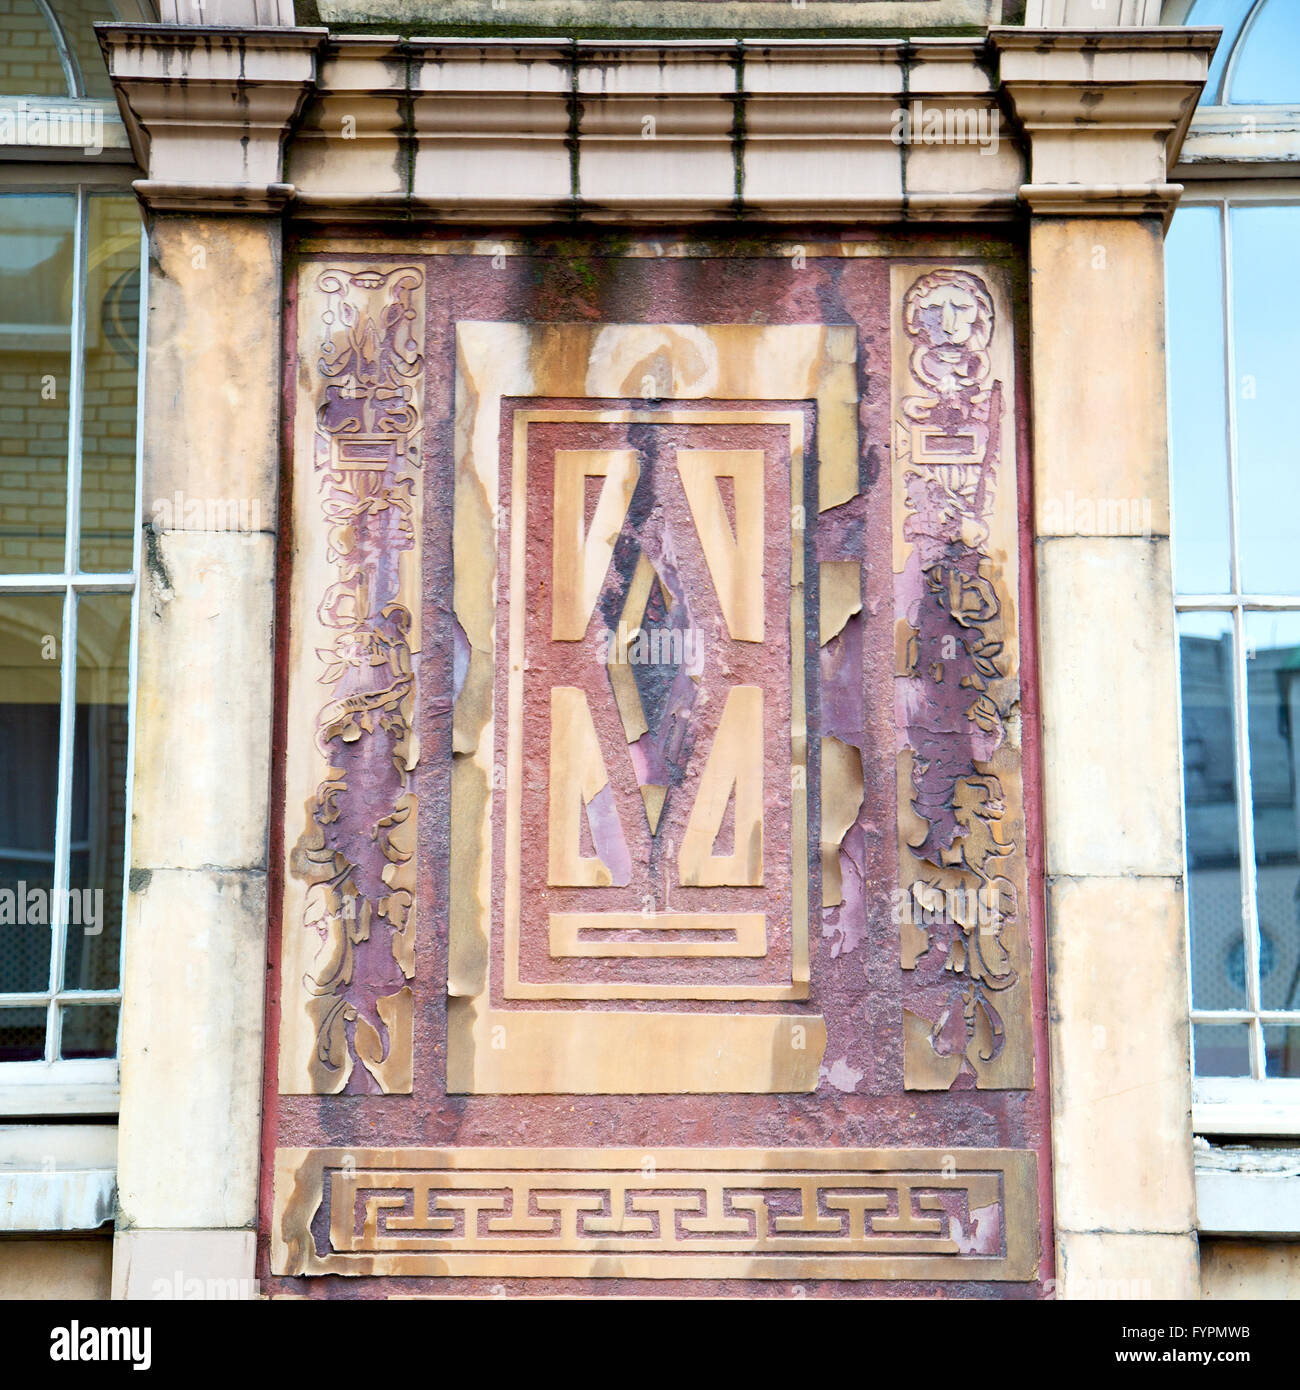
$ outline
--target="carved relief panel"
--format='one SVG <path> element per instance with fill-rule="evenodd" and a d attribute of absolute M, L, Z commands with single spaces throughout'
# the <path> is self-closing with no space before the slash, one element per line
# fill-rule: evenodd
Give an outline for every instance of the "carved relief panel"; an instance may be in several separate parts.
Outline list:
<path fill-rule="evenodd" d="M 833 243 L 796 269 L 780 249 L 422 244 L 419 256 L 306 249 L 297 278 L 282 921 L 270 1004 L 280 1020 L 268 1130 L 270 1277 L 327 1294 L 335 1277 L 406 1275 L 473 1292 L 476 1279 L 767 1280 L 1030 1283 L 1041 1274 L 1045 1127 L 1035 1065 L 1036 922 L 1023 783 L 1013 259 L 918 261 Z"/>

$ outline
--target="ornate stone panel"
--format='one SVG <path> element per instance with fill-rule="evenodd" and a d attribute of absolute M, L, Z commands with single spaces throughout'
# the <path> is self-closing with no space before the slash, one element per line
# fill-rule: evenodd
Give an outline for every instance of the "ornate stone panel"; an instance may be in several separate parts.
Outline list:
<path fill-rule="evenodd" d="M 271 1291 L 384 1293 L 392 1276 L 408 1291 L 581 1290 L 595 1277 L 626 1291 L 755 1289 L 786 1278 L 828 1295 L 868 1285 L 917 1292 L 948 1280 L 1032 1293 L 1045 1273 L 1047 1151 L 1035 1011 L 1041 1016 L 1041 913 L 1021 752 L 1032 749 L 1018 636 L 1030 596 L 1022 590 L 1014 251 L 930 241 L 931 258 L 891 255 L 889 241 L 798 246 L 564 241 L 439 242 L 303 247 L 292 298 L 292 506 L 287 613 L 282 893 L 269 1005 L 280 1026 L 268 1060 L 265 1209 Z"/>
<path fill-rule="evenodd" d="M 827 489 L 851 471 L 856 452 L 852 332 L 803 326 L 555 325 L 464 324 L 457 328 L 456 617 L 468 645 L 467 672 L 457 700 L 451 816 L 453 835 L 448 1082 L 450 1091 L 805 1091 L 815 1086 L 825 1026 L 816 1011 L 772 1012 L 751 1003 L 808 998 L 809 910 L 805 534 L 817 515 L 818 476 L 804 468 L 815 420 L 822 420 Z M 547 409 L 537 401 L 626 398 L 634 388 L 648 400 L 760 402 L 759 409 Z M 510 1000 L 691 1001 L 689 1011 L 517 1009 Z M 817 415 L 767 408 L 783 399 L 814 401 Z M 523 855 L 524 831 L 547 838 L 546 854 Z"/>
<path fill-rule="evenodd" d="M 291 1192 L 276 1233 L 278 1261 L 306 1274 L 491 1275 L 670 1278 L 840 1278 L 1025 1280 L 1035 1275 L 1035 1156 L 1020 1150 L 972 1150 L 955 1157 L 941 1152 L 803 1149 L 539 1150 L 513 1149 L 280 1151 L 279 1184 Z"/>
<path fill-rule="evenodd" d="M 293 984 L 284 1009 L 280 1071 L 282 1088 L 322 1094 L 340 1090 L 406 1092 L 411 1090 L 416 920 L 414 846 L 416 798 L 412 776 L 419 751 L 412 720 L 417 696 L 413 659 L 420 642 L 421 436 L 424 363 L 422 343 L 424 272 L 416 265 L 315 266 L 305 287 L 316 311 L 302 342 L 295 448 L 294 503 L 299 541 L 293 578 L 294 678 L 289 694 L 289 780 L 308 796 L 285 832 L 296 837 L 289 854 L 284 911 L 297 929 L 284 934 L 284 974 Z"/>
<path fill-rule="evenodd" d="M 964 1072 L 980 1087 L 1028 1087 L 1034 1081 L 1028 986 L 1026 830 L 1021 794 L 1017 523 L 1009 304 L 999 276 L 949 266 L 894 266 L 892 272 L 893 485 L 899 816 L 901 960 L 911 977 L 903 1014 L 906 1085 L 911 1089 L 947 1089 Z"/>

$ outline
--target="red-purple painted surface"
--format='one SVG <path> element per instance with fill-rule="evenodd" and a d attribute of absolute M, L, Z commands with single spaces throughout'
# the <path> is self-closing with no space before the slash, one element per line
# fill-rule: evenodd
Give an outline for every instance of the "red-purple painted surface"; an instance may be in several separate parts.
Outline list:
<path fill-rule="evenodd" d="M 536 255 L 494 268 L 488 257 L 432 256 L 424 260 L 427 276 L 424 579 L 424 627 L 420 673 L 420 924 L 416 960 L 415 1091 L 411 1096 L 279 1096 L 274 1055 L 278 1018 L 279 916 L 273 906 L 259 1274 L 265 1290 L 352 1299 L 402 1292 L 623 1292 L 666 1296 L 728 1292 L 781 1298 L 791 1291 L 780 1282 L 510 1280 L 506 1279 L 271 1278 L 267 1262 L 271 1156 L 276 1147 L 508 1145 L 983 1147 L 1034 1148 L 1039 1156 L 1042 1268 L 1038 1284 L 804 1282 L 807 1295 L 1041 1297 L 1052 1270 L 1042 892 L 1029 470 L 1023 389 L 1016 399 L 1021 528 L 1021 665 L 1025 809 L 1029 841 L 1036 1083 L 1032 1091 L 904 1091 L 901 1022 L 904 974 L 890 908 L 897 877 L 890 449 L 889 258 L 809 258 L 802 268 L 749 242 L 720 242 L 716 255 L 682 259 L 620 258 L 618 237 L 554 241 L 538 236 Z M 844 902 L 812 922 L 812 1004 L 826 1017 L 828 1038 L 821 1084 L 811 1095 L 449 1097 L 445 1092 L 445 1000 L 451 734 L 455 644 L 451 568 L 454 324 L 461 319 L 548 322 L 826 323 L 855 325 L 858 334 L 861 495 L 818 519 L 813 560 L 861 559 L 864 609 L 819 656 L 821 694 L 810 688 L 809 734 L 830 733 L 862 749 L 866 787 L 862 814 L 842 845 Z M 1014 243 L 970 242 L 972 259 L 999 259 L 1013 267 L 1023 324 L 1022 254 Z M 279 741 L 302 734 L 283 727 L 287 614 L 281 601 Z M 296 332 L 292 299 L 287 320 L 290 390 Z M 933 259 L 925 232 L 910 242 L 915 257 Z M 808 811 L 813 828 L 821 819 L 815 795 Z M 283 814 L 283 776 L 277 767 L 276 795 Z M 1021 342 L 1017 377 L 1027 380 Z"/>

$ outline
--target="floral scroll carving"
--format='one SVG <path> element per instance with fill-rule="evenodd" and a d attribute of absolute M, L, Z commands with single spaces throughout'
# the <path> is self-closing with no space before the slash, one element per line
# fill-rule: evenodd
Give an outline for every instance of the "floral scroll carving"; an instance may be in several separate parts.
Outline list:
<path fill-rule="evenodd" d="M 1023 960 L 1024 832 L 1020 785 L 1018 650 L 1015 609 L 1016 548 L 1014 459 L 1002 459 L 1007 390 L 994 363 L 995 333 L 1004 332 L 989 283 L 970 271 L 942 268 L 915 277 L 901 299 L 901 334 L 896 341 L 896 525 L 901 531 L 903 564 L 896 576 L 897 667 L 896 700 L 900 747 L 900 911 L 904 968 L 916 972 L 905 1002 L 905 1071 L 909 1089 L 1032 1085 L 1032 1050 L 1025 1029 L 1028 1006 Z"/>
<path fill-rule="evenodd" d="M 315 412 L 313 471 L 321 510 L 299 524 L 324 529 L 315 536 L 330 577 L 315 609 L 323 642 L 315 650 L 324 697 L 316 717 L 315 744 L 326 770 L 307 806 L 307 824 L 292 857 L 293 872 L 307 884 L 299 930 L 309 933 L 309 965 L 303 976 L 314 1034 L 308 1070 L 314 1092 L 410 1092 L 412 1080 L 416 799 L 412 780 L 419 749 L 413 724 L 417 681 L 412 653 L 419 631 L 420 444 L 423 360 L 420 344 L 425 276 L 415 267 L 324 270 L 314 280 L 321 332 L 319 355 L 312 364 Z"/>

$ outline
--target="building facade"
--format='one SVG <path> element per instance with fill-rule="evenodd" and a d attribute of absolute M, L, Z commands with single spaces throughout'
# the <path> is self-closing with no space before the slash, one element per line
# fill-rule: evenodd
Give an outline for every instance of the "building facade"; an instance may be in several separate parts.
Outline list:
<path fill-rule="evenodd" d="M 1280 0 L 707 0 L 455 0 L 162 0 L 161 8 L 7 0 L 0 78 L 2 323 L 4 888 L 0 932 L 0 1289 L 13 1296 L 691 1295 L 1017 1298 L 1284 1297 L 1300 1288 L 1300 836 L 1292 674 L 1300 667 L 1300 581 L 1281 503 L 1297 463 L 1285 375 L 1300 318 L 1281 262 L 1296 241 L 1298 17 Z"/>

